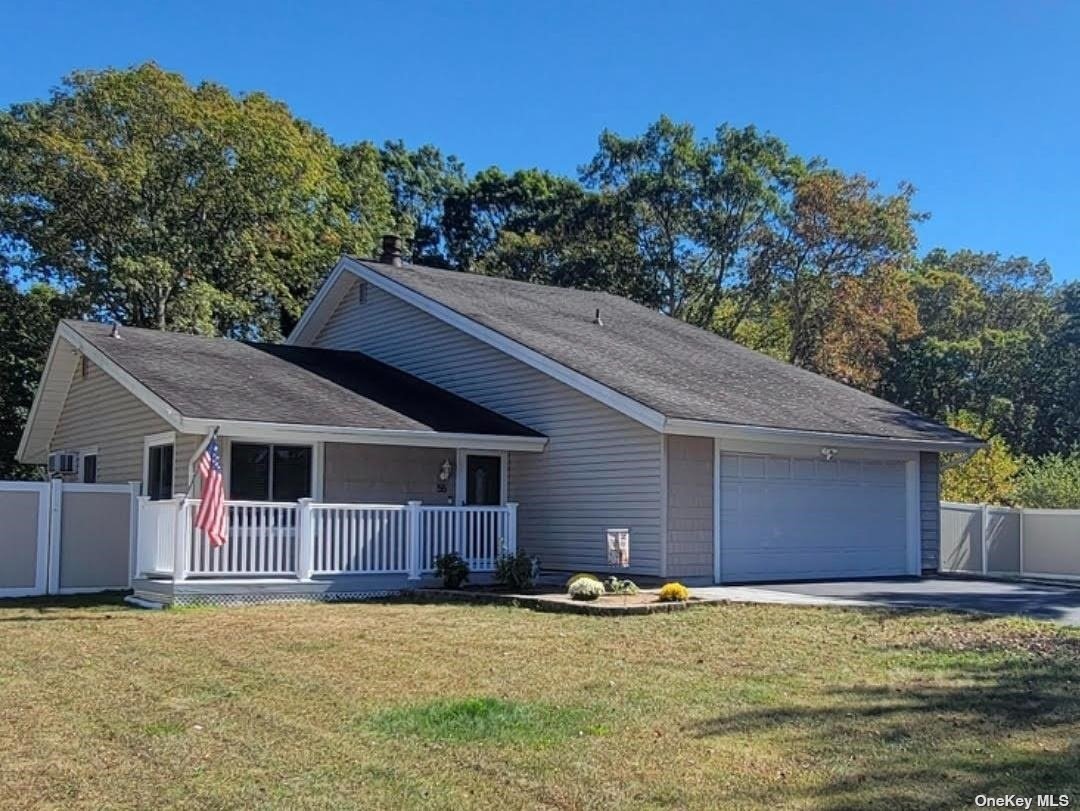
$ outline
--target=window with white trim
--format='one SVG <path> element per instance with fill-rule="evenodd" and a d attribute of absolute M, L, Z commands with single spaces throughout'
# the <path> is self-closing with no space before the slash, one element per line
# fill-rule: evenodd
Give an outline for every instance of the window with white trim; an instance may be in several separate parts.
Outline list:
<path fill-rule="evenodd" d="M 146 494 L 152 500 L 170 499 L 173 494 L 174 444 L 170 442 L 152 445 L 147 448 L 146 467 Z"/>
<path fill-rule="evenodd" d="M 312 495 L 313 450 L 311 446 L 232 442 L 230 446 L 229 477 L 230 499 L 237 500 L 292 502 Z"/>

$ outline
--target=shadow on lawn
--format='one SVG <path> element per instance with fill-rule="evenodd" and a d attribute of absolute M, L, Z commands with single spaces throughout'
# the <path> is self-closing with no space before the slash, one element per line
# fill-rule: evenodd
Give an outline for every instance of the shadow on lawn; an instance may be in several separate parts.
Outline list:
<path fill-rule="evenodd" d="M 1080 634 L 1050 631 L 1027 632 L 985 628 L 987 620 L 973 617 L 948 626 L 943 634 L 889 649 L 890 663 L 905 669 L 895 686 L 837 685 L 820 693 L 822 706 L 781 706 L 733 713 L 706 721 L 691 730 L 702 736 L 776 736 L 809 757 L 808 768 L 829 770 L 827 781 L 807 797 L 815 804 L 831 809 L 972 807 L 976 796 L 1070 794 L 1073 806 L 1080 797 L 1080 743 L 1074 735 L 1080 719 Z M 1030 739 L 1039 733 L 1045 748 Z"/>
<path fill-rule="evenodd" d="M 113 591 L 68 595 L 49 595 L 0 599 L 0 622 L 28 622 L 33 621 L 87 619 L 103 617 L 106 610 L 127 610 L 131 608 L 123 601 L 129 591 Z M 70 614 L 71 609 L 94 609 L 94 613 L 78 614 Z M 9 611 L 14 613 L 5 616 Z"/>

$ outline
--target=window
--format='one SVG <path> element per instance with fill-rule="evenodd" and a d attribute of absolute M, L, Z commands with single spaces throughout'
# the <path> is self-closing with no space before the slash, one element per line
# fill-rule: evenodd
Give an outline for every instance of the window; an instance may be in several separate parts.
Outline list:
<path fill-rule="evenodd" d="M 147 472 L 146 493 L 151 500 L 170 499 L 173 494 L 173 475 L 174 447 L 172 443 L 152 445 L 147 448 Z"/>
<path fill-rule="evenodd" d="M 274 445 L 233 442 L 230 448 L 230 498 L 240 500 L 289 502 L 312 496 L 312 448 L 308 446 Z"/>
<path fill-rule="evenodd" d="M 84 454 L 81 459 L 82 473 L 82 483 L 96 483 L 97 479 L 97 460 L 98 458 L 96 453 Z"/>

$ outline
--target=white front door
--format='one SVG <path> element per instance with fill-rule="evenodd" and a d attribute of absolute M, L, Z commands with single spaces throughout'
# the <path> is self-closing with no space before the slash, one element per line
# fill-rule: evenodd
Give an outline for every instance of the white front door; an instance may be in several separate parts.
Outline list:
<path fill-rule="evenodd" d="M 718 523 L 719 571 L 722 582 L 753 582 L 904 575 L 913 572 L 913 521 L 909 491 L 909 461 L 838 458 L 829 462 L 822 458 L 723 452 L 718 459 Z"/>

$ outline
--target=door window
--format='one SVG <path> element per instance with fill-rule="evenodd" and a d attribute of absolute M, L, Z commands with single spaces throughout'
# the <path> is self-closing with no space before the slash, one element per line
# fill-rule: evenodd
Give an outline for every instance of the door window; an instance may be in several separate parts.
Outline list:
<path fill-rule="evenodd" d="M 498 505 L 502 504 L 501 479 L 501 466 L 502 460 L 500 456 L 475 455 L 470 454 L 466 457 L 465 504 L 470 505 Z"/>

